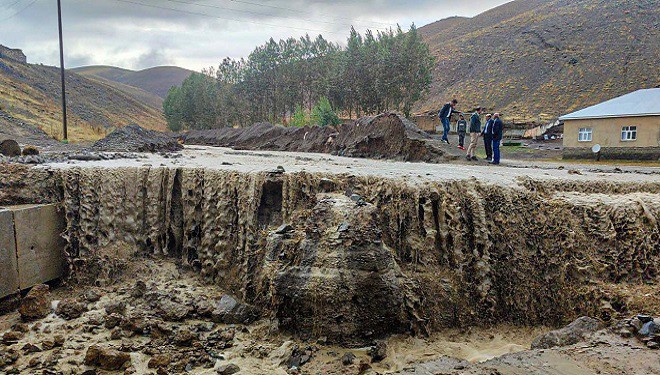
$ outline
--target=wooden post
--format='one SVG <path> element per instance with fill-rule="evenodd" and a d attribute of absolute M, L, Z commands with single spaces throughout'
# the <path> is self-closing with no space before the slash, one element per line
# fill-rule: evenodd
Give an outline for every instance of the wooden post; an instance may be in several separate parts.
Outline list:
<path fill-rule="evenodd" d="M 59 35 L 60 57 L 61 86 L 62 96 L 62 105 L 63 127 L 63 141 L 68 141 L 67 116 L 66 100 L 65 83 L 65 76 L 64 57 L 63 40 L 62 23 L 61 0 L 57 0 L 58 10 L 58 21 Z"/>

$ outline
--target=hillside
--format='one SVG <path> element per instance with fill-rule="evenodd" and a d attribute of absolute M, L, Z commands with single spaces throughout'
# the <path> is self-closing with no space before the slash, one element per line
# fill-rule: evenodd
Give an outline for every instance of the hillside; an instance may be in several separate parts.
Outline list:
<path fill-rule="evenodd" d="M 143 90 L 139 88 L 97 76 L 84 76 L 100 85 L 106 85 L 125 93 L 152 107 L 158 111 L 162 111 L 163 102 L 163 98 L 155 94 Z"/>
<path fill-rule="evenodd" d="M 67 79 L 67 88 L 69 131 L 69 138 L 74 141 L 97 139 L 103 137 L 112 128 L 124 126 L 131 123 L 136 123 L 146 128 L 165 131 L 166 123 L 161 109 L 152 103 L 148 104 L 135 97 L 136 88 L 124 91 L 119 88 L 69 72 Z M 32 64 L 27 64 L 7 58 L 0 57 L 0 110 L 6 115 L 1 125 L 11 130 L 21 123 L 41 129 L 51 136 L 61 139 L 61 95 L 59 70 L 54 67 Z"/>
<path fill-rule="evenodd" d="M 517 0 L 492 9 L 473 18 L 452 18 L 421 27 L 420 31 L 437 59 L 433 83 L 429 92 L 416 106 L 417 111 L 434 110 L 454 96 L 460 101 L 459 108 L 467 111 L 478 104 L 503 112 L 508 119 L 527 120 L 545 120 L 642 88 L 660 86 L 660 66 L 657 62 L 660 48 L 660 8 L 654 0 Z"/>
<path fill-rule="evenodd" d="M 109 66 L 89 66 L 72 69 L 77 73 L 89 77 L 98 77 L 123 84 L 139 88 L 143 90 L 154 94 L 163 99 L 167 96 L 169 89 L 173 86 L 180 86 L 184 79 L 194 72 L 178 67 L 169 66 L 155 67 L 139 71 L 135 71 Z"/>

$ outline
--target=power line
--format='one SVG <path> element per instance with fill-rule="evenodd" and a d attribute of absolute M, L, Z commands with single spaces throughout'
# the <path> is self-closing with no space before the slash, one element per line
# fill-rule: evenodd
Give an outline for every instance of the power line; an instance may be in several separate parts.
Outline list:
<path fill-rule="evenodd" d="M 217 9 L 233 11 L 234 12 L 244 13 L 259 16 L 271 16 L 270 14 L 241 9 L 228 8 L 226 7 L 215 5 L 198 3 L 179 0 L 164 0 L 169 2 L 183 4 L 191 5 L 201 7 Z M 308 18 L 300 18 L 293 16 L 287 15 L 283 15 L 280 17 L 285 18 L 294 19 L 308 22 L 328 24 L 328 25 L 332 25 L 353 26 L 347 23 L 342 23 L 312 19 Z M 372 25 L 374 29 L 383 28 L 382 26 L 378 27 Z M 366 26 L 366 24 L 359 23 L 362 26 Z"/>
<path fill-rule="evenodd" d="M 7 8 L 11 8 L 18 3 L 22 1 L 23 0 L 18 0 L 16 1 L 15 1 L 11 4 L 7 6 Z"/>
<path fill-rule="evenodd" d="M 17 11 L 17 12 L 10 16 L 0 20 L 0 22 L 3 22 L 15 17 L 16 16 L 27 9 L 31 7 L 37 0 L 32 0 L 28 5 Z M 22 0 L 19 0 L 9 6 L 11 7 L 18 3 L 18 2 Z"/>
<path fill-rule="evenodd" d="M 322 33 L 331 34 L 343 35 L 345 33 L 341 33 L 328 30 L 312 29 L 301 28 L 293 26 L 289 26 L 265 23 L 255 21 L 247 20 L 242 20 L 234 18 L 228 17 L 219 16 L 201 12 L 189 11 L 180 9 L 172 8 L 149 4 L 147 4 L 129 0 L 117 0 L 115 1 L 126 3 L 147 7 L 166 10 L 187 14 L 191 15 L 202 16 L 206 17 L 226 20 L 238 22 L 250 23 L 263 26 L 267 26 L 271 27 L 292 29 L 297 30 L 309 32 L 318 32 Z"/>
<path fill-rule="evenodd" d="M 22 1 L 23 0 L 17 0 L 15 1 L 9 5 L 8 4 L 7 8 L 11 8 L 17 4 L 18 3 Z"/>
<path fill-rule="evenodd" d="M 301 13 L 299 9 L 295 9 L 272 5 L 255 2 L 251 1 L 239 0 L 229 0 L 229 1 L 237 3 L 265 7 L 273 9 L 285 10 L 291 12 L 297 13 Z M 372 23 L 381 24 L 385 26 L 397 26 L 393 24 L 374 21 L 371 21 Z M 334 18 L 336 19 L 340 19 L 352 21 L 352 19 L 346 18 Z M 312 13 L 307 12 L 308 15 Z"/>

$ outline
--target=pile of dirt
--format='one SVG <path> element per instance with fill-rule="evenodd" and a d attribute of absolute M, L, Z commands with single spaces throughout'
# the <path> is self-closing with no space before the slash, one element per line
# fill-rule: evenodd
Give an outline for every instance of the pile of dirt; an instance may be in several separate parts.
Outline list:
<path fill-rule="evenodd" d="M 373 117 L 365 117 L 352 124 L 343 124 L 338 126 L 289 128 L 265 123 L 259 123 L 247 128 L 227 128 L 189 132 L 184 136 L 185 144 L 229 147 L 241 150 L 260 150 L 325 153 L 342 156 L 409 161 L 440 162 L 457 159 L 460 155 L 454 150 L 439 143 L 402 116 L 394 113 L 386 113 Z"/>
<path fill-rule="evenodd" d="M 96 142 L 91 148 L 93 151 L 128 152 L 172 152 L 181 150 L 183 147 L 173 135 L 165 133 L 145 129 L 136 124 L 133 124 L 117 129 L 104 138 Z"/>

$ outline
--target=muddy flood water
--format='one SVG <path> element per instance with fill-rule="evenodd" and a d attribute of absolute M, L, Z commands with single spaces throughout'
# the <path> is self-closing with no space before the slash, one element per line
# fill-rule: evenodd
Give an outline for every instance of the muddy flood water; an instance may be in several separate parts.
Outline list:
<path fill-rule="evenodd" d="M 660 374 L 660 318 L 660 178 L 655 170 L 575 170 L 553 165 L 532 168 L 421 164 L 343 158 L 314 154 L 237 152 L 224 149 L 188 149 L 177 155 L 151 155 L 134 160 L 79 162 L 31 167 L 0 164 L 0 207 L 21 204 L 52 204 L 61 210 L 66 271 L 58 285 L 36 285 L 0 319 L 0 372 L 11 374 L 423 374 L 576 374 Z"/>
<path fill-rule="evenodd" d="M 235 364 L 241 369 L 240 374 L 287 374 L 294 366 L 290 366 L 291 355 L 296 347 L 311 352 L 310 358 L 298 367 L 306 373 L 326 373 L 331 374 L 358 373 L 368 367 L 374 373 L 395 373 L 418 363 L 430 361 L 446 356 L 474 363 L 482 362 L 506 354 L 528 350 L 533 338 L 550 329 L 501 326 L 490 328 L 449 329 L 424 337 L 412 337 L 408 335 L 395 335 L 386 340 L 385 359 L 372 363 L 368 347 L 350 349 L 325 344 L 322 339 L 307 341 L 278 332 L 275 322 L 265 319 L 246 325 L 231 325 L 214 323 L 211 319 L 200 318 L 195 310 L 203 300 L 222 297 L 221 289 L 206 285 L 193 270 L 183 270 L 174 263 L 160 260 L 140 260 L 131 264 L 131 272 L 111 287 L 73 288 L 64 285 L 54 289 L 51 294 L 54 310 L 65 299 L 77 298 L 82 304 L 80 317 L 68 319 L 52 313 L 44 319 L 27 325 L 25 335 L 12 347 L 25 348 L 13 368 L 23 368 L 26 374 L 44 367 L 56 368 L 66 374 L 80 374 L 95 367 L 85 365 L 86 348 L 95 344 L 111 344 L 130 354 L 129 373 L 154 373 L 158 370 L 152 360 L 154 356 L 165 353 L 167 367 L 180 362 L 183 372 L 194 374 L 212 374 L 224 364 Z M 152 327 L 167 332 L 160 338 L 146 337 L 139 332 L 109 327 L 108 306 L 112 310 L 119 304 L 125 306 L 123 314 L 137 320 L 145 318 Z M 157 304 L 180 304 L 187 314 L 180 320 L 149 306 L 151 299 Z M 0 317 L 0 333 L 22 324 L 18 311 Z M 222 335 L 226 341 L 210 356 L 207 346 L 214 335 Z M 61 346 L 50 350 L 43 348 L 44 343 L 54 342 L 57 335 L 65 338 Z M 183 333 L 194 337 L 184 343 L 177 341 Z M 353 364 L 345 365 L 344 359 L 354 354 Z M 33 345 L 42 349 L 32 352 L 27 348 Z M 185 369 L 188 362 L 195 365 Z M 144 284 L 144 291 L 137 291 Z"/>

